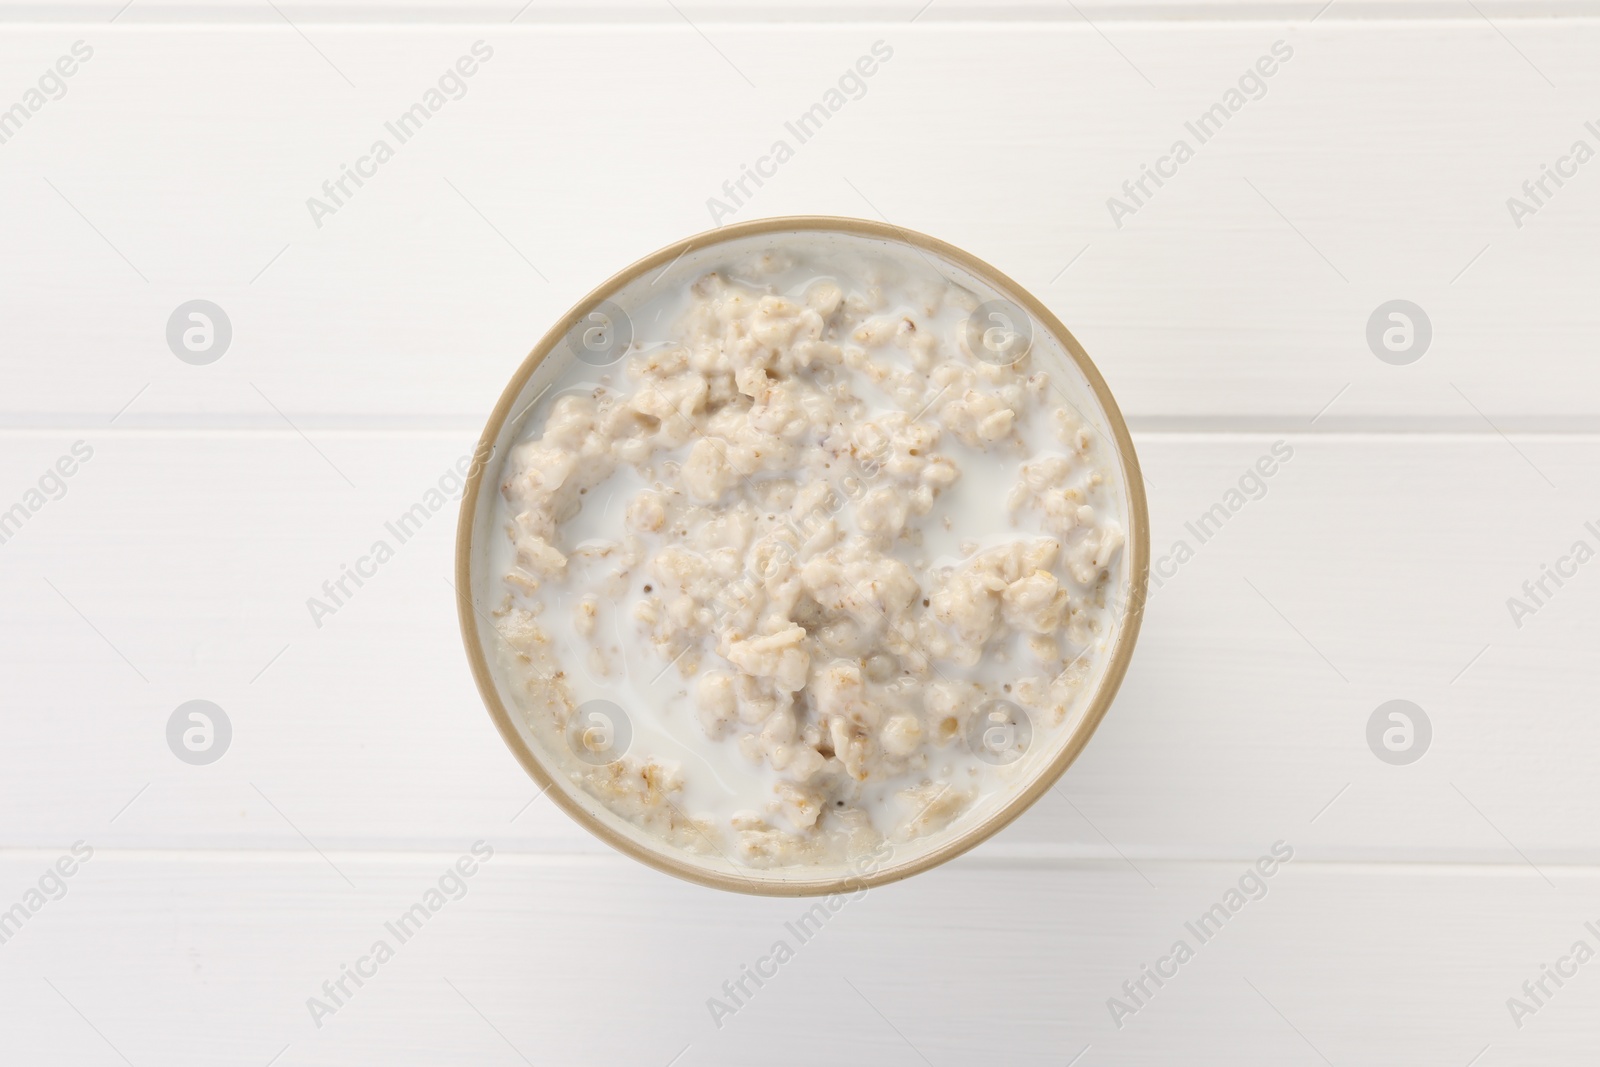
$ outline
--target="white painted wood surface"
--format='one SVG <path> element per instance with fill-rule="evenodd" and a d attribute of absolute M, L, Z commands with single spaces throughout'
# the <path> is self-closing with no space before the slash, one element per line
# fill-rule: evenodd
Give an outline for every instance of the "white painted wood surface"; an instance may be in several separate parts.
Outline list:
<path fill-rule="evenodd" d="M 1600 521 L 1600 373 L 1593 359 L 1600 162 L 1585 165 L 1518 229 L 1505 202 L 1600 121 L 1599 22 L 1580 4 L 1430 5 L 1306 4 L 945 5 L 896 7 L 530 6 L 365 5 L 133 4 L 0 5 L 0 111 L 81 39 L 95 54 L 0 150 L 0 510 L 81 440 L 94 454 L 0 549 L 6 743 L 0 747 L 0 910 L 19 901 L 75 840 L 96 853 L 0 950 L 0 1059 L 7 1063 L 644 1063 L 851 1062 L 1240 1063 L 1578 1063 L 1591 1054 L 1600 970 L 1585 966 L 1517 1026 L 1505 1003 L 1581 937 L 1600 950 L 1595 780 L 1599 564 L 1585 567 L 1518 628 L 1505 603 Z M 721 1029 L 706 1008 L 807 906 L 729 897 L 674 882 L 609 853 L 540 799 L 495 737 L 464 670 L 448 581 L 454 513 L 441 512 L 336 616 L 315 627 L 304 602 L 465 452 L 506 376 L 550 320 L 612 270 L 711 221 L 705 202 L 879 38 L 895 57 L 736 217 L 805 212 L 877 216 L 960 243 L 1028 284 L 1076 330 L 1125 406 L 1148 476 L 1157 562 L 1182 538 L 1197 550 L 1157 590 L 1123 696 L 1061 788 L 972 857 L 849 904 Z M 480 38 L 495 57 L 349 204 L 316 228 L 304 203 Z M 477 839 L 497 850 L 469 886 L 320 1028 L 305 1004 Z M 1279 839 L 1297 858 L 1119 1029 L 1106 1005 Z M 1280 39 L 1294 59 L 1120 229 L 1105 204 Z M 208 768 L 174 760 L 162 733 L 173 707 L 196 697 L 223 705 L 236 730 L 228 755 Z M 199 297 L 226 308 L 235 340 L 215 365 L 180 364 L 162 336 L 173 307 Z M 1367 316 L 1394 297 L 1425 307 L 1435 339 L 1417 364 L 1387 366 L 1366 348 Z M 1420 763 L 1389 767 L 1366 748 L 1367 717 L 1396 697 L 1426 708 L 1435 737 Z M 1295 457 L 1205 545 L 1185 529 L 1279 439 Z"/>

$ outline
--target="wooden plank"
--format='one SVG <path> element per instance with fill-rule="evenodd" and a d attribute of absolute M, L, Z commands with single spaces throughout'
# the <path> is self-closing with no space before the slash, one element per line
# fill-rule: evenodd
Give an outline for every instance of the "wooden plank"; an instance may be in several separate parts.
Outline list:
<path fill-rule="evenodd" d="M 212 24 L 281 26 L 287 17 L 296 25 L 345 24 L 629 24 L 713 25 L 761 23 L 973 23 L 1227 21 L 1262 19 L 1302 21 L 1433 19 L 1461 19 L 1461 7 L 1446 0 L 1342 0 L 1330 10 L 1290 0 L 1092 0 L 1066 7 L 1048 0 L 881 0 L 851 4 L 841 0 L 691 0 L 666 6 L 643 0 L 474 0 L 457 4 L 437 0 L 402 3 L 391 0 L 307 0 L 277 4 L 283 16 L 248 0 L 146 0 L 124 10 L 117 0 L 0 0 L 0 20 L 13 23 L 108 22 L 145 26 Z M 1484 0 L 1477 8 L 1494 20 L 1594 16 L 1600 8 L 1590 0 Z"/>
<path fill-rule="evenodd" d="M 1594 976 L 1542 979 L 1579 938 L 1600 950 L 1594 808 L 1597 579 L 1586 563 L 1557 587 L 1543 574 L 1580 540 L 1600 546 L 1600 376 L 1593 359 L 1597 187 L 1587 165 L 1517 227 L 1505 202 L 1582 139 L 1599 148 L 1595 0 L 1336 0 L 1229 0 L 662 3 L 276 4 L 224 0 L 0 3 L 0 114 L 81 38 L 95 56 L 1 148 L 0 513 L 23 501 L 29 517 L 0 544 L 0 674 L 8 701 L 0 777 L 0 1061 L 152 1064 L 933 1062 L 1574 1064 L 1594 1048 Z M 727 896 L 673 881 L 612 853 L 535 795 L 482 713 L 460 652 L 448 579 L 455 513 L 444 507 L 320 628 L 304 604 L 465 454 L 505 378 L 549 321 L 620 265 L 712 222 L 706 204 L 880 37 L 895 56 L 735 217 L 810 212 L 882 217 L 965 245 L 1036 291 L 1072 326 L 1114 385 L 1148 473 L 1159 584 L 1123 695 L 1062 785 L 1000 837 L 952 865 L 849 902 L 803 943 L 792 929 L 811 905 Z M 496 52 L 455 100 L 320 229 L 305 204 L 480 37 Z M 1118 227 L 1106 205 L 1281 38 L 1296 50 L 1269 84 Z M 200 297 L 226 308 L 235 339 L 215 365 L 182 364 L 163 337 L 174 307 Z M 167 718 L 192 698 L 225 707 L 235 736 L 219 763 L 191 767 L 167 749 Z M 1426 308 L 1435 336 L 1415 365 L 1380 362 L 1365 337 L 1374 308 L 1401 297 Z M 1396 767 L 1369 749 L 1368 720 L 1396 698 L 1419 704 L 1433 727 L 1425 757 Z M 387 928 L 479 839 L 496 852 L 404 945 Z M 1204 945 L 1189 928 L 1278 840 L 1296 855 Z M 382 937 L 398 951 L 318 1027 L 306 1003 Z M 796 955 L 718 1027 L 707 1003 L 784 939 Z M 1182 937 L 1197 954 L 1153 994 L 1123 991 Z M 1246 472 L 1281 439 L 1295 455 L 1258 488 Z M 68 880 L 45 876 L 75 840 L 96 849 Z M 1220 530 L 1191 528 L 1222 504 Z"/>
<path fill-rule="evenodd" d="M 1152 485 L 1153 548 L 1161 578 L 1123 694 L 1064 785 L 994 844 L 1004 855 L 1219 856 L 1254 847 L 1284 812 L 1319 817 L 1315 856 L 1523 862 L 1596 862 L 1590 810 L 1600 800 L 1587 755 L 1600 743 L 1592 711 L 1598 582 L 1585 566 L 1517 628 L 1505 603 L 1582 538 L 1594 546 L 1600 441 L 1591 437 L 1312 435 L 1285 440 L 1294 455 L 1220 526 L 1188 528 L 1229 496 L 1278 439 L 1266 435 L 1141 434 L 1137 443 Z M 106 839 L 122 847 L 293 846 L 423 848 L 465 832 L 557 852 L 598 847 L 543 800 L 523 810 L 534 791 L 495 735 L 465 671 L 448 583 L 455 514 L 445 508 L 403 545 L 384 524 L 421 499 L 471 443 L 451 434 L 85 431 L 95 455 L 0 551 L 1 651 L 10 691 L 26 697 L 0 753 L 0 843 L 37 846 L 103 823 L 138 794 Z M 165 746 L 166 719 L 190 698 L 221 704 L 235 727 L 232 751 L 208 768 L 182 765 Z M 1366 747 L 1366 722 L 1382 702 L 1414 700 L 1432 720 L 1432 750 L 1413 766 L 1387 766 Z M 11 433 L 0 459 L 6 506 L 72 445 L 71 434 Z M 337 613 L 315 624 L 305 602 L 381 537 L 397 552 Z M 1180 539 L 1193 556 L 1176 564 Z"/>
<path fill-rule="evenodd" d="M 1319 865 L 1297 858 L 1282 866 L 1203 943 L 1188 928 L 1252 870 L 1248 863 L 1149 865 L 1153 888 L 1120 864 L 1027 869 L 969 862 L 864 895 L 794 934 L 807 909 L 797 902 L 732 897 L 685 885 L 617 859 L 534 860 L 498 851 L 402 943 L 384 926 L 424 899 L 470 843 L 464 838 L 444 852 L 404 857 L 332 854 L 354 888 L 314 857 L 144 854 L 102 849 L 3 947 L 0 988 L 10 1008 L 0 1042 L 7 1062 L 215 1064 L 275 1062 L 286 1067 L 357 1062 L 597 1063 L 730 1064 L 769 1060 L 905 1063 L 1035 1062 L 1088 1064 L 1393 1062 L 1578 1063 L 1591 1047 L 1597 992 L 1590 962 L 1516 1028 L 1505 1002 L 1582 938 L 1593 948 L 1595 869 L 1557 869 L 1555 890 L 1527 870 Z M 1194 954 L 1118 1028 L 1106 1003 L 1183 939 Z M 306 1003 L 381 940 L 394 951 L 316 1027 Z M 707 1004 L 781 942 L 794 953 L 717 1027 Z M 0 857 L 0 880 L 8 901 L 36 882 L 57 851 Z M 1303 819 L 1285 818 L 1275 839 L 1293 848 Z"/>
<path fill-rule="evenodd" d="M 280 426 L 282 414 L 313 426 L 475 423 L 546 324 L 598 281 L 646 252 L 713 223 L 706 204 L 880 37 L 895 56 L 735 217 L 811 212 L 884 217 L 971 248 L 1037 291 L 1078 332 L 1136 425 L 1159 429 L 1279 427 L 1323 413 L 1319 428 L 1599 429 L 1600 372 L 1587 352 L 1595 327 L 1597 187 L 1585 167 L 1518 228 L 1506 202 L 1589 133 L 1600 21 L 1522 19 L 1503 30 L 1467 13 L 1455 21 L 1126 23 L 1105 34 L 1086 24 L 724 25 L 705 37 L 687 25 L 521 25 L 421 33 L 401 27 L 316 26 L 313 46 L 290 26 L 14 28 L 0 37 L 0 61 L 9 71 L 43 71 L 81 37 L 96 54 L 5 146 L 0 182 L 9 224 L 0 260 L 0 311 L 7 323 L 0 421 L 60 426 L 122 414 L 119 425 Z M 497 51 L 454 100 L 319 229 L 305 205 L 480 37 Z M 201 297 L 222 305 L 235 328 L 231 350 L 211 367 L 185 366 L 167 350 L 163 328 L 177 305 Z M 1419 363 L 1391 367 L 1368 350 L 1366 325 L 1378 305 L 1400 297 L 1426 309 L 1434 339 Z M 1185 129 L 1281 38 L 1295 54 L 1205 145 Z M 1117 228 L 1107 203 L 1183 136 L 1197 155 Z"/>

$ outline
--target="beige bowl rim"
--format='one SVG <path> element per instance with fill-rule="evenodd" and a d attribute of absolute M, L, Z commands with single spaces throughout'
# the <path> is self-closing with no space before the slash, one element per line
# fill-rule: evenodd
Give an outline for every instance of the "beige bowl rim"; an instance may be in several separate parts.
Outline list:
<path fill-rule="evenodd" d="M 975 847 L 1015 820 L 1051 788 L 1082 751 L 1112 703 L 1127 670 L 1141 624 L 1148 582 L 1149 540 L 1147 506 L 1140 467 L 1124 419 L 1101 374 L 1073 335 L 1045 305 L 1005 274 L 966 251 L 932 237 L 883 222 L 851 218 L 807 215 L 773 217 L 731 224 L 678 241 L 624 268 L 581 299 L 545 333 L 507 384 L 477 443 L 462 499 L 456 542 L 455 587 L 461 633 L 477 688 L 503 740 L 532 779 L 575 821 L 621 852 L 657 870 L 708 887 L 748 894 L 792 897 L 854 892 L 903 879 L 941 864 Z M 788 868 L 750 872 L 750 877 L 704 868 L 663 843 L 659 849 L 646 847 L 597 818 L 578 798 L 578 787 L 562 775 L 552 775 L 524 739 L 499 694 L 479 630 L 480 615 L 472 599 L 474 525 L 486 469 L 494 466 L 494 446 L 523 388 L 547 356 L 588 312 L 644 273 L 665 269 L 692 251 L 753 236 L 798 232 L 834 232 L 906 245 L 943 258 L 979 278 L 1024 309 L 1060 343 L 1092 389 L 1108 423 L 1117 451 L 1129 502 L 1127 549 L 1130 580 L 1121 633 L 1084 718 L 1056 756 L 1027 786 L 979 822 L 939 846 L 902 863 L 862 872 L 847 872 L 809 879 L 787 877 Z"/>

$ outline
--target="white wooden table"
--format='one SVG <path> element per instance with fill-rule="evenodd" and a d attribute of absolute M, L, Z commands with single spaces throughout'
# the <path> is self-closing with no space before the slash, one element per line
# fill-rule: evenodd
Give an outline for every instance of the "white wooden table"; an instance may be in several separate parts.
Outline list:
<path fill-rule="evenodd" d="M 4 1064 L 1026 1064 L 1572 1064 L 1594 1057 L 1600 962 L 1562 963 L 1578 940 L 1600 951 L 1599 562 L 1561 564 L 1578 540 L 1600 549 L 1600 163 L 1570 157 L 1575 140 L 1600 150 L 1600 9 L 1590 3 L 1089 3 L 655 4 L 306 5 L 118 3 L 0 4 L 0 110 L 21 103 L 0 146 L 0 511 L 0 589 L 5 742 L 0 745 L 0 909 L 0 1044 Z M 718 1026 L 706 1004 L 772 948 L 809 904 L 733 897 L 678 883 L 607 851 L 541 799 L 497 739 L 469 681 L 447 585 L 455 512 L 443 509 L 335 615 L 315 625 L 305 604 L 467 451 L 502 383 L 546 324 L 613 269 L 712 222 L 707 205 L 879 40 L 889 59 L 732 217 L 812 212 L 885 218 L 965 246 L 1028 285 L 1073 327 L 1123 403 L 1148 475 L 1159 585 L 1122 697 L 1061 786 L 1008 831 L 958 863 L 854 900 Z M 218 762 L 189 766 L 167 746 L 173 710 L 196 698 L 224 708 L 233 736 Z M 168 317 L 196 298 L 224 309 L 232 339 L 219 360 L 191 366 L 168 349 Z M 1424 309 L 1432 341 L 1414 363 L 1384 362 L 1368 344 L 1368 317 L 1392 299 Z M 1369 719 L 1388 700 L 1412 701 L 1432 726 L 1423 758 L 1397 766 L 1368 745 Z M 402 945 L 386 929 L 481 840 L 494 854 Z M 1189 930 L 1278 841 L 1294 856 L 1204 944 Z M 481 41 L 492 54 L 404 145 L 384 132 Z M 1202 144 L 1188 128 L 1279 43 L 1284 60 Z M 330 214 L 306 207 L 381 137 L 398 145 Z M 1294 451 L 1255 500 L 1228 493 L 1278 441 Z M 1194 951 L 1159 987 L 1143 971 L 1181 939 Z M 1220 502 L 1229 517 L 1203 544 L 1186 525 Z M 1122 187 L 1158 163 L 1171 175 L 1132 202 Z M 1570 175 L 1529 198 L 1546 164 Z M 1546 564 L 1569 572 L 1531 600 Z M 1182 137 L 1193 158 L 1160 163 Z"/>

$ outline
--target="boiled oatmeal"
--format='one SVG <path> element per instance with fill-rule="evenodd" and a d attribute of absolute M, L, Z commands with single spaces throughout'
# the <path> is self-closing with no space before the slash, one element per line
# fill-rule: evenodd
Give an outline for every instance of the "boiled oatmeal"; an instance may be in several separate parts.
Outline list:
<path fill-rule="evenodd" d="M 678 848 L 760 868 L 835 863 L 882 845 L 923 840 L 975 813 L 1080 708 L 1113 641 L 1125 529 L 1114 449 L 1080 413 L 1086 390 L 1059 352 L 1040 341 L 1018 347 L 1005 317 L 966 328 L 981 298 L 917 263 L 816 264 L 802 255 L 775 251 L 699 272 L 657 303 L 656 337 L 634 313 L 637 340 L 608 368 L 574 365 L 526 419 L 500 473 L 497 633 L 521 711 L 564 773 L 617 814 Z"/>

